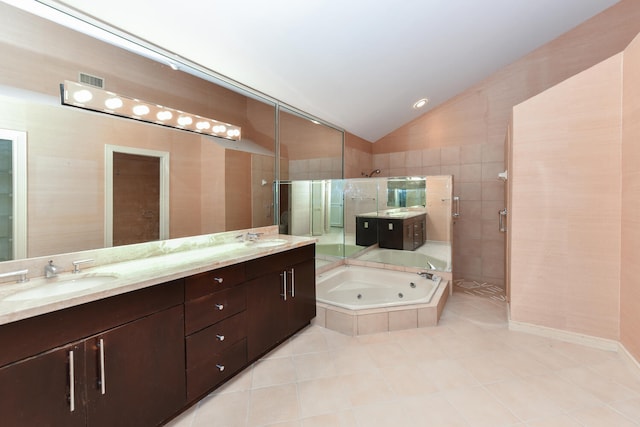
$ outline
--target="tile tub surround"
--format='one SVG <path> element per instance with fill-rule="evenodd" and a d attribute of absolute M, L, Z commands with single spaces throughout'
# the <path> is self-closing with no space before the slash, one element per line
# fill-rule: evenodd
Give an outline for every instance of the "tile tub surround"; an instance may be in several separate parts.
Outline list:
<path fill-rule="evenodd" d="M 260 228 L 235 231 L 109 248 L 20 260 L 6 262 L 2 264 L 2 273 L 16 270 L 29 269 L 29 282 L 16 284 L 13 278 L 0 284 L 0 324 L 7 323 L 136 290 L 229 265 L 315 243 L 315 239 L 277 234 L 278 226 L 269 226 Z M 6 298 L 17 292 L 51 284 L 56 281 L 76 277 L 71 273 L 72 261 L 91 258 L 95 261 L 83 265 L 81 277 L 85 275 L 113 275 L 118 277 L 107 283 L 85 290 L 52 297 L 7 302 Z M 254 247 L 249 242 L 245 245 L 237 237 L 248 232 L 265 233 L 259 237 L 263 240 L 274 238 L 286 240 L 285 244 L 268 247 Z M 64 270 L 57 279 L 43 279 L 44 267 L 51 260 Z M 227 243 L 235 244 L 236 249 L 227 251 L 219 251 Z"/>
<path fill-rule="evenodd" d="M 208 427 L 218 425 L 239 427 L 274 426 L 322 427 L 333 426 L 363 427 L 474 426 L 532 427 L 547 426 L 637 426 L 640 421 L 640 372 L 629 366 L 620 354 L 524 333 L 508 330 L 506 303 L 455 292 L 447 303 L 438 326 L 360 336 L 349 336 L 317 326 L 309 327 L 293 337 L 167 425 L 171 427 Z M 274 396 L 286 396 L 278 405 L 274 404 Z"/>
<path fill-rule="evenodd" d="M 450 281 L 442 279 L 436 292 L 433 296 L 430 303 L 422 304 L 413 304 L 400 306 L 359 310 L 351 310 L 320 302 L 316 302 L 316 318 L 312 320 L 312 324 L 336 331 L 347 335 L 354 336 L 408 329 L 422 328 L 437 325 L 451 291 Z"/>

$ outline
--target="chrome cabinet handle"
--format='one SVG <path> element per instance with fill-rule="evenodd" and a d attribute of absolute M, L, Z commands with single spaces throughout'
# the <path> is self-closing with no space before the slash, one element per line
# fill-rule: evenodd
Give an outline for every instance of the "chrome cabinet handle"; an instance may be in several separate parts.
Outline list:
<path fill-rule="evenodd" d="M 74 352 L 72 349 L 69 353 L 69 382 L 70 380 L 69 406 L 70 412 L 75 412 L 75 379 L 74 356 Z"/>
<path fill-rule="evenodd" d="M 287 272 L 286 270 L 281 273 L 281 277 L 283 277 L 283 292 L 281 295 L 286 302 L 287 298 Z"/>
<path fill-rule="evenodd" d="M 98 345 L 100 350 L 100 378 L 99 383 L 102 396 L 106 394 L 106 384 L 105 361 L 105 352 L 104 339 L 101 338 Z"/>
<path fill-rule="evenodd" d="M 220 311 L 222 311 L 224 309 L 224 305 L 222 304 L 215 304 L 215 308 Z"/>
<path fill-rule="evenodd" d="M 499 211 L 499 231 L 501 232 L 505 232 L 507 231 L 506 224 L 507 209 L 505 208 Z"/>
<path fill-rule="evenodd" d="M 455 196 L 453 197 L 454 207 L 454 211 L 452 215 L 455 218 L 459 218 L 460 216 L 460 198 L 459 196 Z"/>
<path fill-rule="evenodd" d="M 216 368 L 221 372 L 223 372 L 225 370 L 225 366 L 220 364 L 216 364 Z"/>
<path fill-rule="evenodd" d="M 294 298 L 295 296 L 295 272 L 294 268 L 291 268 L 291 297 Z"/>
<path fill-rule="evenodd" d="M 213 280 L 219 284 L 222 284 L 223 282 L 223 278 L 219 277 L 214 277 L 214 279 Z"/>
<path fill-rule="evenodd" d="M 218 334 L 217 333 L 216 338 L 219 341 L 223 341 L 225 340 L 225 336 L 220 334 Z"/>

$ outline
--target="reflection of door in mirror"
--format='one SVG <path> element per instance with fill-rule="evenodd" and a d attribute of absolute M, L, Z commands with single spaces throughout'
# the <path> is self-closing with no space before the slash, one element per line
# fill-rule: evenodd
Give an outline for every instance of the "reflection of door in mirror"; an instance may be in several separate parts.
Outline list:
<path fill-rule="evenodd" d="M 115 246 L 166 239 L 169 235 L 169 152 L 108 145 L 105 148 L 105 184 L 106 188 L 105 223 L 105 246 Z"/>
<path fill-rule="evenodd" d="M 113 242 L 114 246 L 159 240 L 160 178 L 160 159 L 156 157 L 114 152 L 113 157 Z"/>
<path fill-rule="evenodd" d="M 4 261 L 26 257 L 26 133 L 9 130 L 0 130 L 0 261 Z"/>

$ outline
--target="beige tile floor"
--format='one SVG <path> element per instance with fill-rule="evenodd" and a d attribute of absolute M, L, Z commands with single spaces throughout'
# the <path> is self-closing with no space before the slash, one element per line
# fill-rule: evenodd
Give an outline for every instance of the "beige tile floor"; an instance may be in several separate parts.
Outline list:
<path fill-rule="evenodd" d="M 170 423 L 170 427 L 259 426 L 332 427 L 488 426 L 565 427 L 591 426 L 618 427 L 640 425 L 640 372 L 619 354 L 507 330 L 505 303 L 455 292 L 448 302 L 439 326 L 427 328 L 355 337 L 350 337 L 316 326 L 307 328 Z"/>

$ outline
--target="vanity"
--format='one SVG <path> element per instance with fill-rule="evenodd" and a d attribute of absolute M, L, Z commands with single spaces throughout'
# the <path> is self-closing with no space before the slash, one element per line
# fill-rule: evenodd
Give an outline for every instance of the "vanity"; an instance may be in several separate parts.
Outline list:
<path fill-rule="evenodd" d="M 363 246 L 370 246 L 377 243 L 380 248 L 396 249 L 413 251 L 423 245 L 426 241 L 426 213 L 422 210 L 396 210 L 391 210 L 367 213 L 356 215 L 356 244 Z"/>
<path fill-rule="evenodd" d="M 267 235 L 254 242 L 230 242 L 187 250 L 183 248 L 163 254 L 88 268 L 78 276 L 85 278 L 112 275 L 114 279 L 90 288 L 56 296 L 32 297 L 24 293 L 41 286 L 43 279 L 35 278 L 23 284 L 0 283 L 0 382 L 0 408 L 5 426 L 103 426 L 126 425 L 142 427 L 160 425 L 193 404 L 308 324 L 315 315 L 315 240 L 290 236 Z M 43 286 L 56 286 L 55 280 L 67 281 L 68 277 L 62 274 Z"/>

